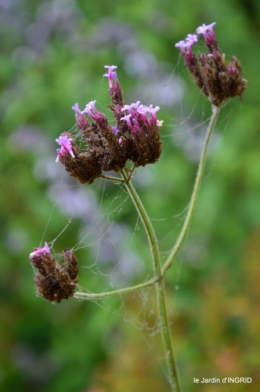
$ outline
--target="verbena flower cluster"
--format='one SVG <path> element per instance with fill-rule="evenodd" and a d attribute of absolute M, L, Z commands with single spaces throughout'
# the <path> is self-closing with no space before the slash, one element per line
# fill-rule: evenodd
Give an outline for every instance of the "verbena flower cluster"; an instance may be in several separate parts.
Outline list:
<path fill-rule="evenodd" d="M 198 36 L 195 34 L 188 34 L 185 40 L 178 43 L 175 46 L 180 49 L 185 59 L 186 64 L 197 85 L 215 106 L 220 106 L 222 102 L 231 97 L 240 96 L 245 91 L 247 82 L 243 77 L 240 63 L 234 55 L 229 62 L 225 62 L 225 56 L 221 51 L 218 46 L 213 27 L 216 23 L 215 22 L 208 25 L 203 24 L 203 25 L 197 28 L 196 33 L 203 35 L 208 49 L 208 53 L 199 55 L 198 60 L 192 51 L 192 47 L 198 40 Z"/>
<path fill-rule="evenodd" d="M 50 248 L 46 242 L 44 248 L 35 249 L 29 256 L 31 262 L 37 271 L 34 277 L 34 281 L 36 288 L 36 295 L 41 296 L 50 301 L 59 303 L 63 299 L 67 299 L 73 296 L 78 280 L 78 262 L 74 253 L 69 249 L 65 249 L 63 252 L 64 263 L 62 265 L 56 262 L 50 252 Z"/>
<path fill-rule="evenodd" d="M 135 167 L 153 163 L 159 160 L 161 153 L 162 145 L 160 135 L 160 127 L 163 123 L 157 119 L 158 106 L 145 106 L 139 101 L 129 104 L 125 104 L 121 87 L 115 70 L 116 66 L 105 66 L 108 71 L 104 75 L 108 80 L 111 103 L 109 107 L 114 117 L 114 123 L 110 124 L 105 114 L 97 110 L 95 101 L 89 102 L 82 111 L 77 103 L 72 108 L 75 112 L 77 126 L 80 132 L 80 143 L 77 143 L 73 135 L 64 131 L 56 141 L 61 147 L 57 150 L 57 161 L 62 163 L 71 176 L 81 183 L 91 183 L 105 172 L 113 170 L 117 172 L 125 168 L 127 161 L 132 161 Z M 241 96 L 246 88 L 246 81 L 243 77 L 240 64 L 236 57 L 232 57 L 230 61 L 226 63 L 224 54 L 219 49 L 213 28 L 215 23 L 208 25 L 204 24 L 197 29 L 195 34 L 188 34 L 185 40 L 176 44 L 183 54 L 188 69 L 198 86 L 209 99 L 214 106 L 220 106 L 222 102 L 230 97 Z M 36 271 L 34 279 L 37 294 L 55 303 L 73 296 L 78 280 L 78 262 L 76 257 L 70 249 L 64 249 L 63 254 L 64 262 L 61 264 L 55 261 L 51 254 L 49 246 L 46 242 L 43 248 L 35 249 L 30 255 L 30 260 Z M 198 34 L 203 34 L 209 53 L 200 54 L 197 58 L 192 51 L 192 47 L 198 40 Z"/>
<path fill-rule="evenodd" d="M 82 136 L 82 142 L 83 148 L 80 148 L 71 134 L 65 131 L 56 141 L 61 146 L 57 151 L 57 160 L 63 164 L 71 176 L 81 183 L 91 183 L 97 178 L 101 176 L 103 171 L 118 171 L 124 168 L 128 160 L 132 161 L 136 167 L 156 162 L 160 158 L 161 150 L 160 128 L 161 122 L 157 120 L 156 113 L 160 107 L 144 106 L 138 101 L 127 106 L 123 99 L 123 95 L 116 72 L 116 66 L 105 66 L 107 72 L 104 76 L 108 77 L 109 89 L 112 104 L 109 106 L 114 116 L 115 122 L 114 126 L 110 124 L 105 114 L 96 110 L 96 101 L 92 101 L 87 104 L 84 110 L 80 110 L 79 105 L 76 103 L 72 108 L 75 112 L 76 122 Z"/>

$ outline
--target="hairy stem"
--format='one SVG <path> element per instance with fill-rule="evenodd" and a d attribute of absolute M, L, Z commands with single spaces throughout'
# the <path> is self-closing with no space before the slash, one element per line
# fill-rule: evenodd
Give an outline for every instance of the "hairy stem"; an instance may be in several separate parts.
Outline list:
<path fill-rule="evenodd" d="M 212 105 L 212 115 L 208 127 L 204 143 L 202 150 L 198 168 L 193 190 L 192 193 L 187 213 L 180 233 L 178 238 L 169 255 L 165 263 L 162 268 L 162 274 L 164 275 L 167 270 L 171 267 L 172 263 L 182 244 L 186 236 L 191 220 L 193 214 L 201 183 L 204 171 L 206 156 L 210 138 L 217 120 L 220 111 L 220 107 L 215 107 L 217 106 Z"/>
<path fill-rule="evenodd" d="M 154 268 L 155 276 L 157 280 L 155 284 L 158 304 L 161 327 L 161 333 L 166 357 L 168 372 L 168 379 L 172 389 L 170 390 L 180 392 L 181 390 L 174 354 L 173 349 L 170 331 L 168 315 L 166 303 L 166 298 L 160 259 L 158 243 L 154 230 L 146 211 L 141 201 L 126 172 L 122 169 L 121 174 L 125 180 L 125 185 L 143 224 L 147 235 Z"/>

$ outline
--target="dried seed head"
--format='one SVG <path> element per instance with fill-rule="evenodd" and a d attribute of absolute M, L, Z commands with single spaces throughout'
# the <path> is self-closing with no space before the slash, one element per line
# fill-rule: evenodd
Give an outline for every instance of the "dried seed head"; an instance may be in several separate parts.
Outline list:
<path fill-rule="evenodd" d="M 30 255 L 30 261 L 36 269 L 34 280 L 36 288 L 36 295 L 41 296 L 47 300 L 59 303 L 63 299 L 67 299 L 73 296 L 78 281 L 77 277 L 78 273 L 78 263 L 75 255 L 71 250 L 67 249 L 64 252 L 64 264 L 62 265 L 56 262 L 51 254 L 47 242 L 44 247 L 39 249 L 35 249 Z"/>

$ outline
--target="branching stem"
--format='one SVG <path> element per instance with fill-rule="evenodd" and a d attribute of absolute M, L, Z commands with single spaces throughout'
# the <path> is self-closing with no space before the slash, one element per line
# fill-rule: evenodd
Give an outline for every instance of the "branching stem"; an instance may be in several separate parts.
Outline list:
<path fill-rule="evenodd" d="M 147 236 L 150 248 L 151 257 L 152 257 L 155 275 L 159 280 L 155 283 L 161 328 L 161 334 L 165 352 L 168 372 L 168 379 L 171 387 L 171 391 L 180 392 L 181 390 L 179 378 L 173 350 L 166 302 L 166 297 L 160 258 L 158 243 L 153 227 L 146 211 L 140 199 L 127 174 L 124 170 L 121 170 L 122 175 L 125 180 L 125 185 L 130 196 L 144 226 Z"/>
<path fill-rule="evenodd" d="M 93 293 L 75 292 L 74 294 L 74 298 L 86 300 L 105 299 L 116 295 L 120 295 L 125 294 L 129 292 L 144 288 L 154 284 L 158 281 L 158 277 L 155 277 L 143 283 L 141 283 L 137 285 L 129 287 L 101 293 Z"/>
<path fill-rule="evenodd" d="M 203 176 L 206 159 L 206 156 L 210 138 L 217 120 L 219 114 L 220 108 L 212 105 L 212 114 L 207 131 L 201 154 L 200 160 L 194 185 L 187 213 L 180 233 L 175 244 L 172 249 L 164 265 L 161 266 L 160 254 L 156 235 L 148 215 L 137 193 L 130 180 L 135 167 L 130 170 L 121 170 L 122 178 L 119 178 L 102 175 L 103 178 L 114 182 L 124 184 L 133 202 L 145 229 L 147 236 L 154 269 L 154 277 L 147 281 L 134 286 L 102 293 L 90 293 L 76 292 L 74 295 L 75 298 L 88 300 L 101 299 L 123 294 L 155 284 L 160 318 L 162 338 L 166 355 L 169 382 L 171 386 L 171 390 L 175 392 L 180 392 L 181 388 L 176 364 L 173 350 L 166 302 L 166 298 L 164 282 L 164 276 L 166 272 L 171 266 L 175 257 L 184 241 L 191 221 Z"/>

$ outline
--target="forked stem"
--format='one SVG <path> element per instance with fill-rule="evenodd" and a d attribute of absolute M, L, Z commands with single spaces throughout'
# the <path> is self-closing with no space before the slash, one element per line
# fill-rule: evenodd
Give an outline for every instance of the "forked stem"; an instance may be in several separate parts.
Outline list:
<path fill-rule="evenodd" d="M 133 171 L 121 170 L 122 178 L 103 176 L 107 180 L 124 184 L 133 202 L 145 229 L 149 244 L 154 268 L 154 277 L 146 282 L 134 286 L 103 293 L 89 293 L 75 292 L 74 298 L 90 300 L 105 298 L 122 294 L 149 286 L 155 284 L 159 311 L 161 327 L 161 333 L 166 356 L 168 372 L 168 379 L 171 387 L 171 391 L 181 392 L 181 388 L 172 344 L 166 301 L 164 278 L 165 273 L 169 269 L 185 238 L 191 221 L 203 176 L 206 159 L 206 156 L 210 138 L 216 123 L 221 108 L 212 105 L 212 114 L 207 131 L 201 154 L 200 160 L 194 185 L 187 213 L 180 234 L 167 259 L 162 267 L 161 263 L 158 244 L 154 229 L 146 211 L 137 193 L 130 180 Z"/>
<path fill-rule="evenodd" d="M 180 392 L 181 388 L 175 360 L 171 337 L 168 315 L 166 301 L 165 289 L 164 284 L 157 238 L 150 220 L 146 211 L 141 201 L 126 172 L 122 169 L 121 174 L 125 180 L 125 185 L 130 196 L 134 204 L 145 229 L 150 247 L 150 251 L 153 263 L 155 275 L 158 279 L 156 283 L 155 283 L 157 298 L 160 319 L 161 329 L 161 334 L 165 352 L 168 373 L 167 376 L 171 387 L 171 391 Z"/>

